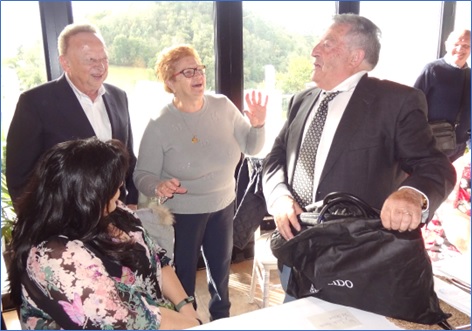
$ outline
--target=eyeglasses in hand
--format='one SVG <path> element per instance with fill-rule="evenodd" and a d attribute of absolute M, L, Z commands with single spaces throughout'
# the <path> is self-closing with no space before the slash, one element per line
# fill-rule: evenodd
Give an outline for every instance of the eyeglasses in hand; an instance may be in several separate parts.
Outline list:
<path fill-rule="evenodd" d="M 201 75 L 204 75 L 205 73 L 206 66 L 204 65 L 202 65 L 195 68 L 187 68 L 173 75 L 173 77 L 175 77 L 181 74 L 185 77 L 187 78 L 191 78 L 195 76 L 197 72 Z"/>

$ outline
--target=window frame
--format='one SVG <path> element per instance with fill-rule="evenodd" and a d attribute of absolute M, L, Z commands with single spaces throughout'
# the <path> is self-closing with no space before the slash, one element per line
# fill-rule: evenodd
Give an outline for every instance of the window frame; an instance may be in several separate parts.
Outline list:
<path fill-rule="evenodd" d="M 216 92 L 226 95 L 241 111 L 243 107 L 243 91 L 244 87 L 243 68 L 243 46 L 242 33 L 243 29 L 242 10 L 242 1 L 216 1 L 214 7 L 215 47 L 215 67 Z M 58 78 L 63 73 L 58 60 L 57 41 L 58 35 L 65 26 L 73 22 L 72 5 L 70 1 L 66 2 L 39 1 L 46 66 L 48 81 Z M 444 42 L 447 37 L 454 27 L 456 1 L 442 1 L 443 10 L 440 24 L 441 28 L 437 55 L 438 59 L 445 54 Z M 347 2 L 339 0 L 336 4 L 337 13 L 355 13 L 359 15 L 360 1 Z"/>

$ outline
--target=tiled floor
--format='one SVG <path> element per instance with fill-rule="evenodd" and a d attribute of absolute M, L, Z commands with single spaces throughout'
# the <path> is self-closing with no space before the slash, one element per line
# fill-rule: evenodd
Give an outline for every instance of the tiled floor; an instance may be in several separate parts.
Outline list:
<path fill-rule="evenodd" d="M 253 259 L 231 264 L 230 282 L 229 287 L 231 306 L 230 315 L 235 316 L 261 308 L 262 294 L 259 284 L 256 287 L 254 300 L 253 304 L 249 302 L 249 292 L 253 263 Z M 210 298 L 207 286 L 205 269 L 197 271 L 197 285 L 195 294 L 197 301 L 197 310 L 203 322 L 209 322 L 208 303 Z M 273 287 L 270 292 L 268 307 L 282 304 L 285 295 L 281 287 Z M 276 285 L 280 284 L 279 276 L 277 271 L 271 272 L 271 285 Z"/>

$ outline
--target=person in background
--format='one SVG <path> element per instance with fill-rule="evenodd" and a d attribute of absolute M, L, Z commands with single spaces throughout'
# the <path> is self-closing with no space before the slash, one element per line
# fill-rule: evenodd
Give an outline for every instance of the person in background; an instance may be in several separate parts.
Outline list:
<path fill-rule="evenodd" d="M 12 297 L 20 307 L 20 320 L 27 329 L 176 329 L 187 328 L 201 324 L 194 308 L 190 302 L 173 269 L 171 260 L 165 256 L 165 251 L 152 241 L 134 213 L 117 199 L 128 169 L 129 156 L 123 144 L 117 140 L 103 142 L 93 137 L 81 140 L 70 140 L 56 145 L 46 152 L 33 173 L 24 193 L 17 201 L 18 220 L 14 228 L 12 246 L 15 254 L 9 276 Z"/>
<path fill-rule="evenodd" d="M 261 94 L 253 92 L 245 97 L 249 110 L 245 110 L 248 121 L 230 100 L 223 95 L 205 93 L 206 85 L 205 68 L 196 50 L 187 44 L 164 49 L 157 57 L 156 72 L 166 91 L 173 94 L 172 102 L 165 106 L 155 119 L 150 120 L 142 137 L 134 178 L 137 189 L 148 197 L 157 197 L 166 203 L 175 216 L 175 244 L 174 255 L 177 274 L 188 294 L 193 295 L 195 291 L 196 274 L 199 255 L 201 249 L 207 270 L 208 286 L 211 298 L 209 304 L 210 320 L 229 317 L 230 304 L 228 286 L 233 243 L 233 218 L 235 210 L 235 170 L 242 153 L 252 155 L 260 151 L 264 145 L 267 96 L 263 101 Z"/>
<path fill-rule="evenodd" d="M 452 32 L 448 37 L 445 43 L 446 53 L 444 57 L 427 64 L 415 82 L 414 86 L 424 92 L 426 96 L 428 107 L 428 120 L 431 122 L 445 120 L 451 123 L 455 123 L 458 113 L 461 111 L 459 118 L 459 124 L 456 128 L 456 149 L 450 152 L 446 153 L 452 163 L 463 155 L 470 139 L 471 107 L 471 101 L 470 68 L 466 62 L 470 56 L 471 39 L 470 30 L 460 29 Z"/>
<path fill-rule="evenodd" d="M 138 200 L 138 192 L 133 183 L 132 174 L 136 160 L 133 150 L 133 138 L 129 116 L 127 94 L 122 90 L 104 82 L 108 74 L 108 57 L 105 44 L 99 32 L 94 26 L 86 24 L 72 24 L 65 27 L 58 37 L 59 60 L 64 73 L 60 78 L 31 89 L 21 94 L 7 135 L 6 158 L 6 176 L 8 189 L 14 203 L 22 193 L 31 173 L 42 154 L 56 144 L 64 141 L 95 136 L 104 141 L 114 138 L 124 142 L 130 156 L 130 169 L 123 186 L 120 199 L 134 209 Z"/>
<path fill-rule="evenodd" d="M 317 85 L 293 96 L 289 104 L 288 120 L 263 163 L 263 191 L 269 211 L 274 217 L 277 229 L 286 240 L 291 240 L 301 227 L 297 217 L 309 204 L 321 201 L 328 193 L 343 192 L 355 195 L 381 211 L 381 218 L 384 228 L 400 231 L 413 230 L 431 218 L 435 210 L 452 190 L 455 182 L 455 171 L 445 155 L 436 149 L 433 137 L 426 118 L 427 108 L 424 94 L 419 90 L 392 82 L 369 77 L 368 73 L 377 65 L 380 49 L 380 31 L 376 25 L 366 18 L 353 14 L 342 14 L 333 16 L 333 22 L 314 47 L 311 54 L 314 59 L 312 79 Z M 317 114 L 326 111 L 326 123 L 312 131 L 318 134 L 319 147 L 312 141 L 305 145 L 311 132 L 310 122 L 321 122 Z M 290 267 L 281 266 L 281 283 L 286 287 L 290 273 Z M 308 162 L 304 155 L 305 146 L 310 147 L 309 154 L 317 156 Z M 325 98 L 332 99 L 326 106 Z M 293 299 L 287 295 L 286 301 Z"/>

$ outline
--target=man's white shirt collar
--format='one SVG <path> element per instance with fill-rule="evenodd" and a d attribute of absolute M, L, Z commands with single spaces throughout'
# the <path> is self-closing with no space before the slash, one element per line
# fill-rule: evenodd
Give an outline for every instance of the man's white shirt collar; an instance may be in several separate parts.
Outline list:
<path fill-rule="evenodd" d="M 364 70 L 363 70 L 356 73 L 349 77 L 339 84 L 336 87 L 329 91 L 323 91 L 326 92 L 331 92 L 340 91 L 342 92 L 349 91 L 355 88 L 360 80 L 368 71 Z"/>

